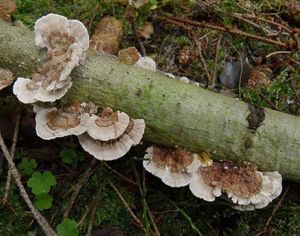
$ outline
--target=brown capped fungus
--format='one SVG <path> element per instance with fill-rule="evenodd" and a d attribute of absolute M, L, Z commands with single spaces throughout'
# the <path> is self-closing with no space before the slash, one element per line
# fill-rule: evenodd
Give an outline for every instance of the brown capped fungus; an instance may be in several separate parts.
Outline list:
<path fill-rule="evenodd" d="M 35 40 L 37 47 L 42 48 L 47 47 L 47 60 L 38 71 L 33 74 L 31 80 L 27 78 L 18 78 L 14 85 L 13 92 L 22 103 L 32 103 L 37 101 L 48 102 L 52 102 L 64 96 L 64 95 L 72 85 L 70 74 L 75 67 L 84 62 L 85 56 L 85 52 L 89 46 L 89 36 L 87 30 L 83 24 L 76 20 L 68 20 L 66 17 L 55 14 L 49 14 L 36 21 L 34 28 L 36 35 Z"/>
<path fill-rule="evenodd" d="M 154 175 L 158 177 L 167 185 L 173 187 L 180 187 L 188 185 L 191 181 L 193 177 L 193 173 L 196 172 L 200 165 L 201 164 L 198 158 L 198 154 L 185 151 L 181 149 L 159 146 L 155 145 L 150 147 L 146 151 L 147 153 L 144 157 L 143 165 L 146 170 Z"/>

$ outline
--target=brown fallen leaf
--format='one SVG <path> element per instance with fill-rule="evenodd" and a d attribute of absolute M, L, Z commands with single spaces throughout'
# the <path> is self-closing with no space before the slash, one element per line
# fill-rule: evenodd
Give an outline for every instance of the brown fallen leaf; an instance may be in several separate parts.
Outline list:
<path fill-rule="evenodd" d="M 152 34 L 153 34 L 154 30 L 153 24 L 150 22 L 146 22 L 140 27 L 139 28 L 138 33 L 140 37 L 142 37 L 146 39 L 150 39 Z"/>
<path fill-rule="evenodd" d="M 96 29 L 94 33 L 91 38 L 91 47 L 95 49 L 99 52 L 103 54 L 111 54 L 115 55 L 118 53 L 119 49 L 120 42 L 122 38 L 123 34 L 123 22 L 111 16 L 104 16 L 99 22 L 96 27 Z"/>
<path fill-rule="evenodd" d="M 0 68 L 0 90 L 1 90 L 6 87 L 13 83 L 14 79 L 13 74 L 10 70 Z"/>
<path fill-rule="evenodd" d="M 16 7 L 15 3 L 11 0 L 0 0 L 0 18 L 6 21 L 10 21 L 11 19 L 11 15 L 16 11 Z"/>

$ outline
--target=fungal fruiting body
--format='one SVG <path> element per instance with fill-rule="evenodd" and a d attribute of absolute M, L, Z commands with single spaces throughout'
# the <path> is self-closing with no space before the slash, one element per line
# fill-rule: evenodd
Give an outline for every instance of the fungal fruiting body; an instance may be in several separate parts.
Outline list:
<path fill-rule="evenodd" d="M 196 153 L 188 152 L 180 149 L 158 146 L 152 146 L 147 149 L 147 153 L 144 158 L 143 165 L 146 170 L 154 175 L 158 177 L 167 185 L 174 187 L 180 187 L 188 185 L 192 181 L 193 175 L 197 170 L 201 164 Z"/>
<path fill-rule="evenodd" d="M 215 161 L 212 165 L 205 167 L 200 167 L 194 177 L 189 186 L 191 191 L 197 197 L 209 201 L 214 201 L 216 197 L 220 197 L 222 193 L 226 193 L 228 197 L 236 206 L 239 210 L 249 210 L 258 208 L 262 208 L 268 205 L 272 200 L 280 195 L 282 188 L 282 180 L 281 175 L 277 172 L 261 172 L 256 170 L 256 166 L 250 165 L 239 166 L 232 163 L 223 161 L 219 162 Z"/>
<path fill-rule="evenodd" d="M 89 46 L 89 36 L 86 28 L 80 21 L 74 20 L 68 20 L 66 17 L 54 14 L 49 14 L 36 21 L 34 29 L 36 35 L 35 42 L 38 48 L 47 48 L 47 61 L 42 66 L 39 71 L 33 74 L 31 80 L 26 78 L 18 78 L 14 85 L 13 92 L 22 103 L 32 103 L 37 101 L 48 102 L 52 102 L 64 96 L 64 95 L 72 85 L 70 74 L 75 67 L 84 62 L 85 56 L 85 52 Z"/>
<path fill-rule="evenodd" d="M 88 127 L 87 132 L 79 136 L 79 141 L 85 151 L 89 153 L 99 160 L 114 160 L 119 158 L 125 155 L 129 151 L 131 147 L 138 144 L 142 138 L 145 128 L 145 124 L 143 119 L 130 119 L 127 114 L 119 111 L 115 112 L 110 108 L 105 108 L 102 112 L 100 116 L 94 115 L 90 117 L 90 121 Z"/>
<path fill-rule="evenodd" d="M 37 112 L 35 120 L 36 120 L 36 131 L 37 135 L 43 139 L 48 140 L 71 135 L 78 135 L 82 134 L 86 131 L 88 122 L 90 117 L 88 113 L 84 113 L 80 107 L 74 105 L 70 105 L 62 109 L 52 108 L 48 108 L 44 109 L 40 107 L 36 107 L 35 109 Z"/>
<path fill-rule="evenodd" d="M 151 58 L 146 56 L 144 57 L 139 58 L 139 60 L 133 65 L 136 67 L 156 72 L 156 64 L 154 60 Z"/>
<path fill-rule="evenodd" d="M 114 111 L 110 108 L 105 108 L 100 116 L 94 115 L 91 116 L 90 120 L 90 124 L 87 130 L 88 135 L 93 139 L 97 139 L 102 141 L 106 141 L 115 139 L 122 135 L 126 130 L 128 126 L 130 121 L 129 117 L 126 113 L 117 111 L 118 112 L 112 112 Z"/>

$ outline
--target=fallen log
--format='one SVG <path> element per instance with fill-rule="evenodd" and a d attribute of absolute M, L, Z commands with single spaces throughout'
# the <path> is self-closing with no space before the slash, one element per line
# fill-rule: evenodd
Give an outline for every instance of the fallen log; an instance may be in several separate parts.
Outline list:
<path fill-rule="evenodd" d="M 134 118 L 144 118 L 146 123 L 146 130 L 144 139 L 150 142 L 170 146 L 176 146 L 197 152 L 203 150 L 211 152 L 215 158 L 231 160 L 237 162 L 249 161 L 258 165 L 260 169 L 269 171 L 278 170 L 286 180 L 300 181 L 300 118 L 295 116 L 267 109 L 262 109 L 234 99 L 174 80 L 160 74 L 121 64 L 112 58 L 101 56 L 94 52 L 90 51 L 87 56 L 85 65 L 78 68 L 72 74 L 74 84 L 63 100 L 76 100 L 95 103 L 101 106 L 110 106 L 114 109 L 122 110 Z M 29 77 L 38 68 L 45 57 L 45 53 L 37 49 L 34 43 L 34 34 L 23 26 L 14 26 L 0 20 L 0 67 L 10 69 L 16 76 Z"/>

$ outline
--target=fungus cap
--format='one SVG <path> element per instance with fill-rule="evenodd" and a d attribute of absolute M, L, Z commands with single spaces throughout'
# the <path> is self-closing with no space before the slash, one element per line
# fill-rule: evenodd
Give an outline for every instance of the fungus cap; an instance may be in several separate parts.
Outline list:
<path fill-rule="evenodd" d="M 105 142 L 97 140 L 92 139 L 87 133 L 85 133 L 79 136 L 78 135 L 79 142 L 85 151 L 86 151 L 95 157 L 96 159 L 108 161 L 113 160 L 120 158 L 126 154 L 130 149 L 133 144 L 133 142 L 130 137 L 126 134 L 122 135 L 119 139 Z"/>
<path fill-rule="evenodd" d="M 205 183 L 204 182 L 202 177 L 200 173 L 195 173 L 189 185 L 189 188 L 190 190 L 193 194 L 195 196 L 206 201 L 211 201 L 209 202 L 215 201 L 215 198 L 220 196 L 221 194 L 221 190 L 218 188 L 210 186 Z"/>
<path fill-rule="evenodd" d="M 16 81 L 13 86 L 13 92 L 17 97 L 19 101 L 26 104 L 33 103 L 37 101 L 38 100 L 34 98 L 34 90 L 29 90 L 27 87 L 27 86 L 31 81 L 30 79 L 26 78 L 19 77 Z"/>
<path fill-rule="evenodd" d="M 133 145 L 135 145 L 139 144 L 143 136 L 145 129 L 145 123 L 143 119 L 130 119 L 129 125 L 128 126 L 125 132 L 129 135 L 133 142 Z"/>
<path fill-rule="evenodd" d="M 57 36 L 65 35 L 75 39 L 73 40 L 80 45 L 84 51 L 88 49 L 89 45 L 89 37 L 88 32 L 84 25 L 80 21 L 76 20 L 68 20 L 66 17 L 56 14 L 51 13 L 47 15 L 42 17 L 35 22 L 34 30 L 36 35 L 35 42 L 37 46 L 41 48 L 46 47 L 49 49 L 53 49 L 53 46 L 57 46 L 51 44 L 50 39 L 53 34 L 61 34 Z M 55 43 L 60 43 L 58 39 Z"/>
<path fill-rule="evenodd" d="M 92 115 L 90 118 L 89 127 L 88 125 L 87 133 L 94 139 L 100 140 L 102 141 L 106 141 L 118 138 L 120 136 L 125 132 L 129 124 L 129 117 L 126 113 L 117 111 L 118 112 L 113 112 L 112 108 L 107 107 L 102 111 L 101 116 Z"/>
<path fill-rule="evenodd" d="M 50 91 L 37 84 L 37 89 L 30 89 L 29 86 L 33 81 L 27 78 L 25 78 L 19 77 L 14 84 L 13 88 L 13 92 L 22 103 L 28 104 L 33 103 L 38 101 L 47 102 L 53 102 L 62 97 L 63 97 L 68 90 L 72 85 L 72 81 L 66 81 L 65 86 L 60 89 L 50 90 Z"/>
<path fill-rule="evenodd" d="M 152 58 L 145 56 L 146 57 L 142 57 L 133 65 L 135 66 L 143 69 L 152 71 L 156 72 L 156 64 L 154 60 Z"/>
<path fill-rule="evenodd" d="M 183 150 L 165 147 L 151 146 L 146 151 L 145 159 L 149 159 L 143 161 L 143 165 L 146 170 L 154 175 L 158 177 L 167 185 L 173 187 L 180 187 L 188 185 L 192 181 L 193 173 L 197 170 L 200 165 L 200 163 L 198 159 L 198 155 L 193 153 L 187 152 Z"/>
<path fill-rule="evenodd" d="M 77 114 L 69 112 L 65 110 L 60 110 L 56 108 L 44 109 L 38 109 L 35 119 L 36 121 L 36 131 L 37 135 L 43 139 L 48 140 L 60 137 L 71 135 L 80 135 L 86 131 L 86 126 L 88 122 L 89 115 L 85 113 L 82 114 L 78 113 Z"/>
<path fill-rule="evenodd" d="M 248 198 L 242 198 L 229 193 L 228 192 L 228 197 L 232 199 L 233 202 L 239 204 L 233 208 L 238 209 L 238 210 L 247 211 L 256 209 L 260 209 L 265 207 L 276 198 L 281 194 L 282 188 L 282 178 L 280 174 L 276 171 L 274 172 L 258 172 L 260 175 L 262 179 L 262 184 L 260 192 L 254 195 L 247 199 Z"/>

